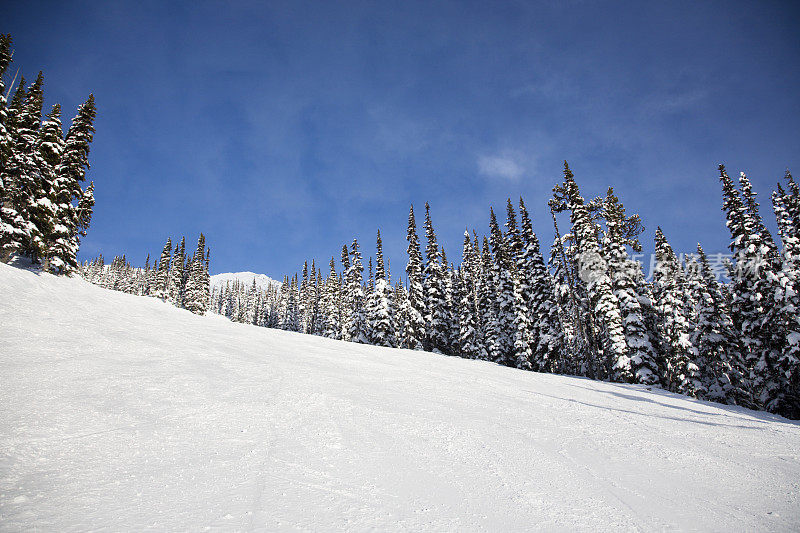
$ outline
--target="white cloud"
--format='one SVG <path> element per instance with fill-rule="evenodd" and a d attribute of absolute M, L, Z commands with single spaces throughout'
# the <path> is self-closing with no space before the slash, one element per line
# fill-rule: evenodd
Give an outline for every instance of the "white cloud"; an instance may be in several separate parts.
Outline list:
<path fill-rule="evenodd" d="M 490 177 L 496 178 L 500 178 L 514 181 L 520 178 L 524 172 L 524 168 L 509 156 L 480 156 L 478 159 L 478 165 L 480 174 Z"/>

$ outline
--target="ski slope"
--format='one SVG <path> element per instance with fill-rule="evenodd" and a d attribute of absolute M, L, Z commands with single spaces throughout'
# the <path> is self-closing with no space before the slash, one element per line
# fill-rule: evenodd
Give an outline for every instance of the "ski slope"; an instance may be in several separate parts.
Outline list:
<path fill-rule="evenodd" d="M 800 425 L 769 414 L 697 401 L 656 390 L 513 370 L 478 361 L 358 345 L 228 322 L 219 316 L 199 317 L 156 300 L 101 289 L 84 282 L 0 266 L 0 531 L 160 531 L 343 530 L 486 531 L 511 530 L 584 531 L 631 530 L 800 531 Z"/>

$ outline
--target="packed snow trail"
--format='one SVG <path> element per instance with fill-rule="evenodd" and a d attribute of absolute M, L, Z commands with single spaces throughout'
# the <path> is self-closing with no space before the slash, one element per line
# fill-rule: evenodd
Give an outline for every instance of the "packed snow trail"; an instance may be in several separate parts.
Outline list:
<path fill-rule="evenodd" d="M 163 530 L 178 531 L 319 530 L 350 529 L 463 531 L 532 530 L 608 531 L 613 530 L 800 531 L 800 425 L 769 414 L 697 401 L 658 390 L 508 369 L 487 363 L 425 353 L 365 346 L 232 323 L 216 316 L 200 317 L 153 299 L 104 290 L 79 280 L 39 275 L 0 264 L 0 529 L 6 531 Z"/>

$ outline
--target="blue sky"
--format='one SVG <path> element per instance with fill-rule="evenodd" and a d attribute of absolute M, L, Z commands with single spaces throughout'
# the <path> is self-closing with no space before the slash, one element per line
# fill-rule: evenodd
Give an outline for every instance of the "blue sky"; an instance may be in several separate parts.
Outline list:
<path fill-rule="evenodd" d="M 546 202 L 567 158 L 587 199 L 613 185 L 629 211 L 641 213 L 647 230 L 642 241 L 648 247 L 659 224 L 678 251 L 692 251 L 699 240 L 708 251 L 723 251 L 728 241 L 715 167 L 723 161 L 731 172 L 747 171 L 763 202 L 762 212 L 769 216 L 768 193 L 787 168 L 800 169 L 800 39 L 796 38 L 800 12 L 792 2 L 213 2 L 27 2 L 3 7 L 3 30 L 15 37 L 15 63 L 30 80 L 43 69 L 47 104 L 61 102 L 68 116 L 93 91 L 99 108 L 91 160 L 97 203 L 91 229 L 81 248 L 81 258 L 125 253 L 137 264 L 160 250 L 167 236 L 206 234 L 211 247 L 213 272 L 252 270 L 277 277 L 296 270 L 305 258 L 316 258 L 327 272 L 327 261 L 355 237 L 370 254 L 378 227 L 395 274 L 404 269 L 407 212 L 413 202 L 421 226 L 424 201 L 430 201 L 435 228 L 451 259 L 459 259 L 464 226 L 487 232 L 489 205 L 504 213 L 505 198 L 524 196 L 543 242 L 549 246 L 553 230 Z"/>

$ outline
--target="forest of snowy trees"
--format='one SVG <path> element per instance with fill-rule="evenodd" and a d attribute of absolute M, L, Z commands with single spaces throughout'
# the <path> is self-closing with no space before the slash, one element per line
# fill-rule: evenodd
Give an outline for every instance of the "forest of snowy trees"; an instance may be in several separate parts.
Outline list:
<path fill-rule="evenodd" d="M 465 231 L 460 266 L 448 261 L 436 238 L 428 204 L 424 211 L 425 255 L 421 250 L 413 206 L 409 212 L 405 280 L 398 276 L 393 284 L 384 260 L 379 231 L 375 263 L 369 257 L 366 277 L 363 257 L 357 240 L 342 249 L 340 271 L 332 257 L 326 274 L 313 262 L 304 264 L 301 275 L 285 276 L 282 284 L 265 288 L 231 281 L 211 292 L 210 310 L 236 321 L 362 343 L 420 350 L 486 360 L 517 368 L 655 386 L 699 398 L 765 410 L 800 419 L 800 235 L 800 188 L 789 173 L 771 197 L 781 243 L 780 247 L 765 228 L 751 184 L 743 173 L 737 186 L 720 165 L 719 172 L 733 255 L 727 266 L 729 283 L 721 283 L 701 246 L 682 262 L 659 227 L 655 233 L 655 269 L 651 280 L 646 279 L 641 264 L 632 257 L 641 248 L 638 240 L 644 229 L 638 215 L 629 215 L 611 187 L 605 197 L 585 201 L 566 162 L 562 181 L 549 202 L 556 238 L 545 256 L 522 198 L 516 206 L 509 199 L 503 227 L 490 209 L 488 237 Z"/>
<path fill-rule="evenodd" d="M 156 297 L 197 314 L 205 314 L 209 305 L 210 275 L 210 249 L 206 248 L 205 237 L 201 232 L 194 254 L 190 256 L 186 254 L 185 237 L 172 249 L 172 240 L 168 238 L 158 260 L 154 261 L 151 269 L 149 254 L 146 259 L 144 268 L 133 267 L 124 255 L 116 257 L 107 266 L 102 255 L 82 264 L 79 271 L 82 277 L 91 283 L 110 289 L 137 295 Z"/>
<path fill-rule="evenodd" d="M 524 201 L 508 202 L 503 226 L 490 209 L 488 237 L 465 231 L 460 265 L 448 261 L 437 239 L 427 203 L 423 228 L 427 245 L 422 253 L 413 206 L 409 212 L 405 277 L 392 280 L 378 231 L 376 256 L 365 263 L 357 239 L 342 248 L 339 271 L 333 257 L 325 275 L 313 260 L 298 273 L 264 289 L 235 282 L 209 291 L 209 254 L 202 233 L 193 256 L 186 254 L 184 238 L 175 248 L 169 239 L 157 261 L 137 269 L 120 256 L 106 266 L 102 257 L 78 265 L 78 247 L 91 221 L 94 204 L 93 182 L 84 188 L 95 112 L 93 95 L 80 107 L 67 132 L 63 132 L 58 103 L 43 117 L 43 73 L 30 86 L 12 70 L 12 37 L 0 34 L 0 261 L 22 256 L 58 275 L 77 271 L 93 284 L 134 294 L 154 296 L 201 315 L 209 309 L 237 321 L 374 345 L 429 351 L 491 361 L 516 368 L 656 386 L 690 396 L 771 411 L 794 419 L 800 417 L 800 188 L 789 172 L 770 197 L 780 240 L 775 240 L 765 226 L 753 188 L 743 173 L 736 184 L 721 165 L 719 171 L 732 255 L 726 266 L 728 282 L 720 282 L 702 247 L 682 262 L 659 227 L 655 233 L 655 269 L 650 280 L 632 254 L 641 250 L 639 237 L 644 230 L 639 215 L 629 215 L 611 187 L 605 197 L 585 201 L 568 166 L 548 203 L 556 235 L 548 253 L 543 251 Z"/>
<path fill-rule="evenodd" d="M 93 183 L 84 188 L 82 184 L 89 166 L 88 155 L 94 132 L 95 104 L 92 94 L 80 107 L 67 132 L 63 133 L 60 105 L 55 104 L 47 115 L 43 116 L 43 75 L 40 71 L 33 84 L 27 85 L 24 77 L 14 74 L 8 87 L 3 80 L 10 71 L 13 53 L 11 35 L 0 35 L 0 261 L 7 262 L 16 256 L 26 257 L 46 270 L 58 274 L 68 274 L 77 268 L 77 253 L 81 236 L 85 235 L 91 221 L 94 204 Z M 13 97 L 7 99 L 13 89 Z"/>

